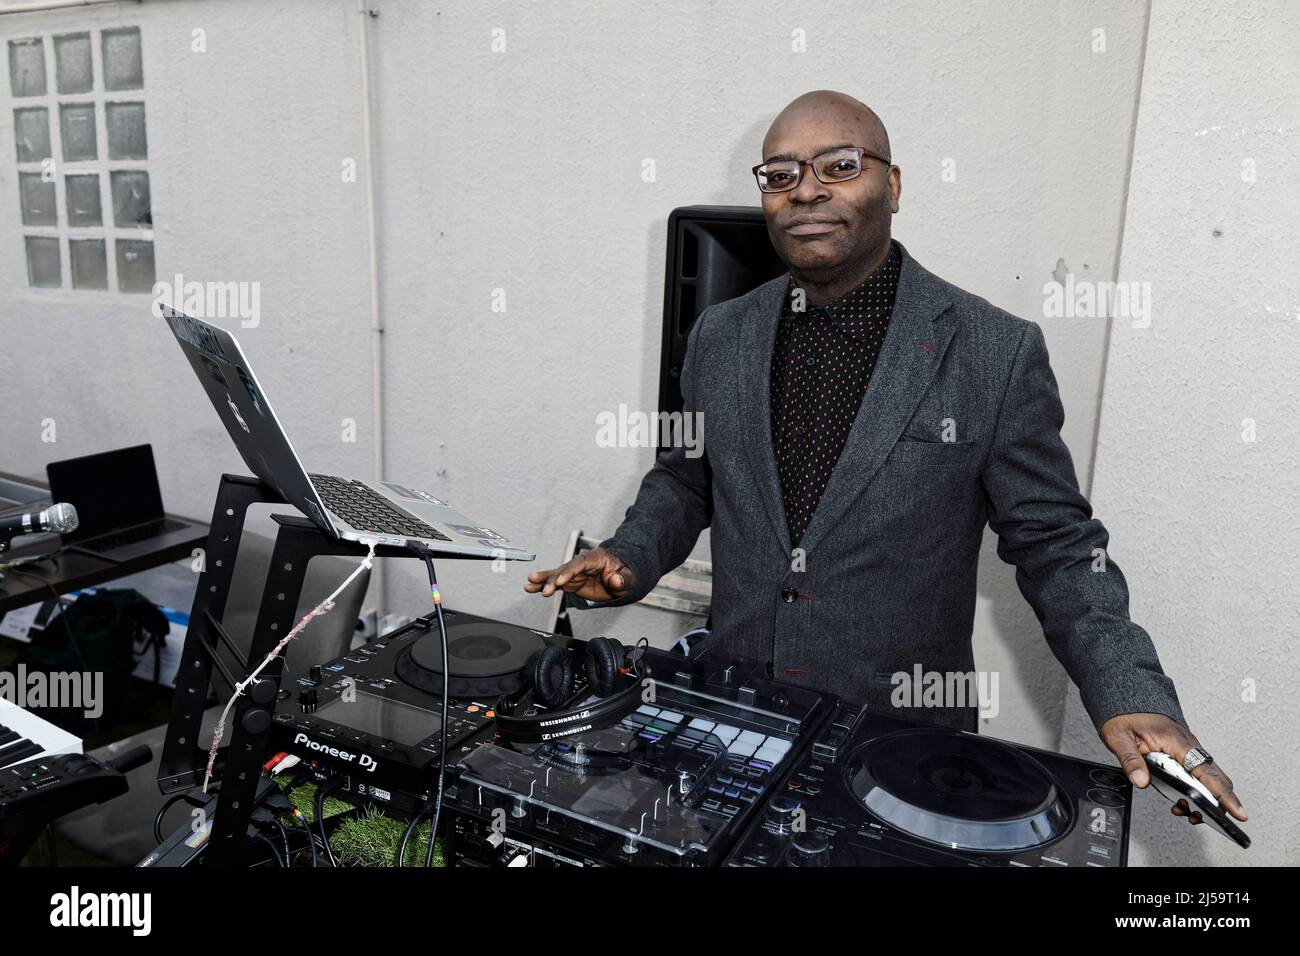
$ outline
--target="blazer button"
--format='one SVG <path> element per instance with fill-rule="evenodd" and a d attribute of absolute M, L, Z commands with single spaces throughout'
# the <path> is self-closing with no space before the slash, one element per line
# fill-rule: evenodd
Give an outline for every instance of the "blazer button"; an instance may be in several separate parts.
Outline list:
<path fill-rule="evenodd" d="M 781 593 L 782 600 L 786 603 L 792 603 L 797 600 L 798 594 L 794 588 L 786 588 Z"/>

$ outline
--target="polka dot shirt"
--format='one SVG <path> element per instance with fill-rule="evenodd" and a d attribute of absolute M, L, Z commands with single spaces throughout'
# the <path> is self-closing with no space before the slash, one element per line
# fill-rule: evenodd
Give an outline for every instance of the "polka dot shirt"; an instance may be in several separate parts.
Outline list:
<path fill-rule="evenodd" d="M 810 523 L 844 447 L 879 354 L 896 294 L 902 255 L 893 241 L 885 261 L 859 286 L 822 308 L 806 303 L 802 312 L 794 311 L 796 283 L 791 278 L 778 328 L 771 363 L 771 427 L 776 463 L 792 545 L 797 546 Z"/>

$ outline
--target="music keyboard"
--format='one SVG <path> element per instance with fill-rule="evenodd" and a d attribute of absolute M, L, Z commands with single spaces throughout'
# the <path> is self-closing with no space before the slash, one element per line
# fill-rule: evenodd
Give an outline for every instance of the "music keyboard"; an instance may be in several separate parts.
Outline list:
<path fill-rule="evenodd" d="M 51 723 L 30 713 L 7 700 L 0 698 L 0 769 L 38 757 L 82 753 L 82 740 Z"/>

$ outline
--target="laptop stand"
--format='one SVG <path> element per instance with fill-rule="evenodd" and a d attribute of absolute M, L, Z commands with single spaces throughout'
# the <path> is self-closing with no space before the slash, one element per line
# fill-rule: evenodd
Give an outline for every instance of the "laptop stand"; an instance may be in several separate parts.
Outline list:
<path fill-rule="evenodd" d="M 201 725 L 214 668 L 230 694 L 237 682 L 247 676 L 297 623 L 295 616 L 309 561 L 318 555 L 365 557 L 368 548 L 355 542 L 332 538 L 301 516 L 272 515 L 278 529 L 248 653 L 242 655 L 222 625 L 248 506 L 256 504 L 288 504 L 272 487 L 253 477 L 223 474 L 215 502 L 208 541 L 176 679 L 173 705 L 158 770 L 159 789 L 164 795 L 201 786 L 208 761 L 211 738 L 204 739 Z M 247 834 L 277 702 L 290 696 L 280 686 L 284 658 L 278 656 L 263 669 L 258 680 L 237 701 L 227 722 L 230 743 L 219 751 L 212 780 L 222 783 L 203 859 L 209 865 L 246 865 L 255 846 Z M 375 557 L 416 557 L 403 549 L 380 545 Z M 234 660 L 233 670 L 221 657 Z"/>

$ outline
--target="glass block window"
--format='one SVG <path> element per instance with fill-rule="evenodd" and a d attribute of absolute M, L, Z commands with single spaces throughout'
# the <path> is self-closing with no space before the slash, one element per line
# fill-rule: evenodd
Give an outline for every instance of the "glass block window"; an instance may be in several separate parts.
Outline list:
<path fill-rule="evenodd" d="M 140 35 L 138 28 L 103 31 L 102 37 L 105 89 L 112 91 L 143 89 L 143 79 Z"/>
<path fill-rule="evenodd" d="M 47 226 L 54 226 L 57 222 L 55 186 L 53 182 L 47 182 L 40 175 L 33 173 L 20 173 L 20 184 L 22 220 L 24 225 Z"/>
<path fill-rule="evenodd" d="M 58 239 L 38 236 L 26 236 L 29 282 L 31 286 L 43 288 L 59 288 L 61 283 L 60 243 Z"/>
<path fill-rule="evenodd" d="M 51 157 L 51 143 L 49 129 L 49 111 L 43 107 L 36 108 L 19 108 L 14 110 L 15 141 L 18 163 L 39 163 Z"/>
<path fill-rule="evenodd" d="M 144 104 L 140 102 L 106 103 L 106 120 L 109 158 L 116 160 L 142 160 L 147 158 L 147 143 Z"/>
<path fill-rule="evenodd" d="M 12 110 L 22 246 L 29 286 L 36 288 L 151 293 L 155 279 L 153 223 L 141 34 L 136 27 L 24 37 L 7 41 L 9 104 Z"/>
<path fill-rule="evenodd" d="M 93 68 L 90 35 L 84 33 L 54 37 L 54 42 L 57 70 L 57 93 L 62 94 L 75 94 L 88 93 L 93 90 Z"/>
<path fill-rule="evenodd" d="M 46 70 L 43 41 L 39 38 L 9 41 L 10 80 L 13 97 L 40 96 L 46 95 Z"/>
<path fill-rule="evenodd" d="M 77 239 L 70 241 L 72 282 L 73 288 L 98 289 L 108 289 L 106 252 L 104 239 Z M 152 276 L 150 276 L 149 286 L 152 287 Z"/>
<path fill-rule="evenodd" d="M 79 174 L 65 176 L 65 192 L 69 226 L 103 226 L 102 214 L 100 176 L 96 174 Z"/>
<path fill-rule="evenodd" d="M 98 157 L 95 108 L 94 104 L 65 104 L 60 105 L 62 151 L 65 162 L 93 161 Z"/>

